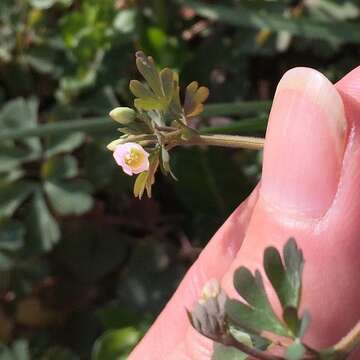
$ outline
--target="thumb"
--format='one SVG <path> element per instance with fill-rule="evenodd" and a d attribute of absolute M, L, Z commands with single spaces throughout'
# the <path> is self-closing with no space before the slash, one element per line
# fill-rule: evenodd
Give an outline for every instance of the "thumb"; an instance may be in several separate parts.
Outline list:
<path fill-rule="evenodd" d="M 268 128 L 263 168 L 261 194 L 272 206 L 280 208 L 284 211 L 293 213 L 297 216 L 315 219 L 323 216 L 330 207 L 338 187 L 344 152 L 346 131 L 347 126 L 342 99 L 332 84 L 320 73 L 314 70 L 306 68 L 295 68 L 286 73 L 279 84 L 275 97 Z"/>
<path fill-rule="evenodd" d="M 344 101 L 334 86 L 321 74 L 315 70 L 304 68 L 296 68 L 287 72 L 279 83 L 270 117 L 264 152 L 264 161 L 260 192 L 243 244 L 237 256 L 223 280 L 223 285 L 230 294 L 235 294 L 232 284 L 232 274 L 241 264 L 253 269 L 261 267 L 263 250 L 271 244 L 280 249 L 291 235 L 295 237 L 304 253 L 305 261 L 302 306 L 310 311 L 313 319 L 307 340 L 310 345 L 317 347 L 327 346 L 339 340 L 360 319 L 360 292 L 357 287 L 360 268 L 359 250 L 360 244 L 357 240 L 360 229 L 359 222 L 352 220 L 360 217 L 360 198 L 351 194 L 358 194 L 359 181 L 353 177 L 359 175 L 359 144 L 360 136 L 355 119 L 359 114 L 358 104 L 348 100 Z M 279 311 L 278 301 L 267 283 L 272 302 Z"/>

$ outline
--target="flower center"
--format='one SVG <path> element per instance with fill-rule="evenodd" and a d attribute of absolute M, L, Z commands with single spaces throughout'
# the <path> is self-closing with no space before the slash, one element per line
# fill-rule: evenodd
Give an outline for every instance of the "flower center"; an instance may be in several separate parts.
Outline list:
<path fill-rule="evenodd" d="M 138 168 L 142 163 L 144 159 L 144 154 L 139 150 L 135 148 L 132 148 L 125 156 L 125 163 L 132 168 Z"/>

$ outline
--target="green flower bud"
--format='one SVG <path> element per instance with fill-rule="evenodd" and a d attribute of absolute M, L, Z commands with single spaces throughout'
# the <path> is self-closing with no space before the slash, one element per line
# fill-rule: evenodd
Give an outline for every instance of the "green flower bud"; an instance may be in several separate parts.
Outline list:
<path fill-rule="evenodd" d="M 199 301 L 195 306 L 192 312 L 188 312 L 189 319 L 193 327 L 199 332 L 205 336 L 215 341 L 223 336 L 226 331 L 226 320 L 225 305 L 227 298 L 225 292 L 221 289 L 220 284 L 216 279 L 211 279 L 204 287 Z"/>
<path fill-rule="evenodd" d="M 112 119 L 117 122 L 124 125 L 128 124 L 134 121 L 136 114 L 134 110 L 130 108 L 126 107 L 117 107 L 112 110 L 111 110 L 109 114 Z"/>

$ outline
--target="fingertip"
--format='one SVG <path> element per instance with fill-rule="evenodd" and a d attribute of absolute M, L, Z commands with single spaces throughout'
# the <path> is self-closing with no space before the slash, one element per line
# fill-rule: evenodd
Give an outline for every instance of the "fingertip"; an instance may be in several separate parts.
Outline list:
<path fill-rule="evenodd" d="M 335 85 L 338 90 L 352 97 L 352 98 L 358 102 L 360 102 L 360 66 L 357 67 L 351 71 L 340 80 Z"/>

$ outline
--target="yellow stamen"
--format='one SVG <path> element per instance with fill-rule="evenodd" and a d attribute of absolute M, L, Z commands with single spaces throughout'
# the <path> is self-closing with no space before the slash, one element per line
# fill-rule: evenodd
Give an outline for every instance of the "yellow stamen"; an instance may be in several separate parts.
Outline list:
<path fill-rule="evenodd" d="M 125 156 L 125 163 L 132 168 L 136 168 L 140 167 L 144 160 L 145 154 L 138 149 L 134 148 L 132 148 L 129 153 Z"/>

